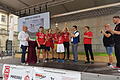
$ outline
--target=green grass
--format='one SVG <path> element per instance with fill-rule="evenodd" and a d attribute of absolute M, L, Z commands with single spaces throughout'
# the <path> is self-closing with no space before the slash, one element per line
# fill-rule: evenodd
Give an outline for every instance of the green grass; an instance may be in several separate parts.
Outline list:
<path fill-rule="evenodd" d="M 108 56 L 108 54 L 104 52 L 94 52 L 94 54 L 93 52 L 94 56 Z M 78 52 L 80 56 L 81 55 L 85 55 L 85 52 Z M 21 52 L 17 53 L 20 54 L 21 54 Z M 72 52 L 69 53 L 72 55 Z M 115 56 L 114 52 L 113 55 L 114 56 Z"/>
<path fill-rule="evenodd" d="M 108 54 L 104 52 L 94 52 L 94 54 L 93 52 L 94 56 L 108 56 Z M 85 55 L 85 52 L 79 52 L 79 55 Z M 114 56 L 115 56 L 114 52 L 113 55 Z M 71 53 L 72 55 L 72 52 Z"/>

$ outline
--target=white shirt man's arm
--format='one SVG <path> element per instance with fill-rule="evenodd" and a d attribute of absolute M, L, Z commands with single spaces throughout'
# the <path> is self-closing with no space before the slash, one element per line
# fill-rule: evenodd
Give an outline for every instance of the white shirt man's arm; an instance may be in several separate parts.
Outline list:
<path fill-rule="evenodd" d="M 79 32 L 75 33 L 77 34 L 73 34 L 72 32 L 71 37 L 78 37 L 79 36 Z"/>

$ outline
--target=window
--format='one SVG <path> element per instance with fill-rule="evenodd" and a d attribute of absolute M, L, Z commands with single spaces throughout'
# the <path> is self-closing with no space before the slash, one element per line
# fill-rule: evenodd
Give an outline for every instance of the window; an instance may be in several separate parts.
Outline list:
<path fill-rule="evenodd" d="M 6 17 L 7 16 L 3 15 L 1 17 L 1 22 L 6 22 Z"/>
<path fill-rule="evenodd" d="M 12 21 L 13 16 L 10 16 L 10 24 Z"/>

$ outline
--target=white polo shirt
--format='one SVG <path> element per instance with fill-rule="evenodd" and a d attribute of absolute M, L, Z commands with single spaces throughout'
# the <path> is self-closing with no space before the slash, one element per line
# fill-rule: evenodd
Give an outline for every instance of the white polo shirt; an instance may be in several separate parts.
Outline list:
<path fill-rule="evenodd" d="M 28 46 L 28 41 L 25 40 L 28 38 L 29 38 L 29 36 L 27 32 L 21 31 L 18 35 L 18 39 L 20 42 L 20 48 L 21 46 L 21 45 L 26 46 Z"/>

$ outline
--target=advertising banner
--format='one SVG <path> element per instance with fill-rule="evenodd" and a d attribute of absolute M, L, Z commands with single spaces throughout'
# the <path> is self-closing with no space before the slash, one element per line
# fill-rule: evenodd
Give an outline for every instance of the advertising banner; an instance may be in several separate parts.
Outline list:
<path fill-rule="evenodd" d="M 31 67 L 21 66 L 11 65 L 5 64 L 3 67 L 3 80 L 32 80 L 32 77 L 33 73 L 32 75 L 33 71 L 32 72 L 33 68 Z"/>
<path fill-rule="evenodd" d="M 22 66 L 10 65 L 5 64 L 3 67 L 3 80 L 81 80 L 81 73 L 76 71 L 72 71 L 60 69 L 49 68 L 39 67 Z"/>
<path fill-rule="evenodd" d="M 35 67 L 34 70 L 34 75 L 33 80 L 81 80 L 81 73 L 80 72 L 72 71 L 65 70 L 61 69 L 57 69 L 45 68 L 44 69 L 38 68 Z"/>

